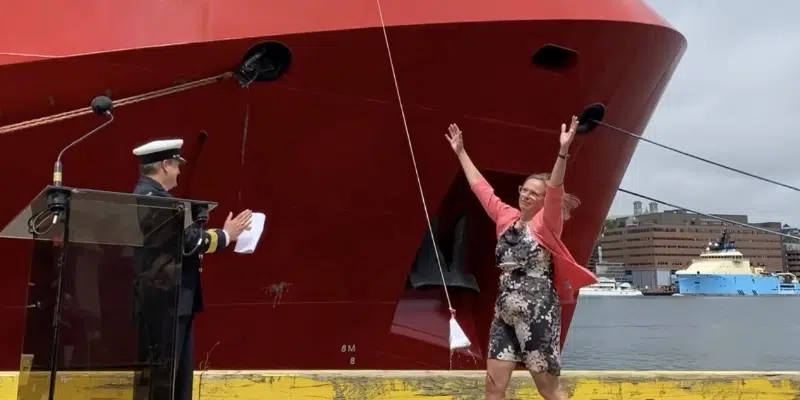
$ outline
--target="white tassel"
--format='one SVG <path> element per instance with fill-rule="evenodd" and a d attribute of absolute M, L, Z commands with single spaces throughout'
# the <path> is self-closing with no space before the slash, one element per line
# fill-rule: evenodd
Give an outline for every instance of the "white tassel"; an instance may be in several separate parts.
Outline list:
<path fill-rule="evenodd" d="M 449 338 L 450 350 L 467 349 L 470 347 L 471 343 L 465 333 L 456 320 L 454 315 L 451 315 L 450 321 Z"/>

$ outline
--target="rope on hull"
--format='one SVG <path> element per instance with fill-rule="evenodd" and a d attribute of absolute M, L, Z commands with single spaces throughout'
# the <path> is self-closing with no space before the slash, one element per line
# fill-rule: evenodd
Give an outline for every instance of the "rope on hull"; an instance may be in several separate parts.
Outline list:
<path fill-rule="evenodd" d="M 233 72 L 227 72 L 218 75 L 194 81 L 157 90 L 138 95 L 133 96 L 114 101 L 114 106 L 118 107 L 137 103 L 196 88 L 223 81 L 234 76 Z M 77 110 L 70 111 L 0 127 L 0 135 L 7 134 L 35 127 L 78 117 L 92 113 L 91 107 L 85 107 Z"/>

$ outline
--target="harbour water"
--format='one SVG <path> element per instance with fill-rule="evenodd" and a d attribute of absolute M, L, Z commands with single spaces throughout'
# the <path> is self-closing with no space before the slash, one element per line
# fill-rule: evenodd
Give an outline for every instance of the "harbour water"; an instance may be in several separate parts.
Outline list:
<path fill-rule="evenodd" d="M 723 370 L 796 371 L 800 366 L 800 323 L 796 314 L 800 306 L 800 296 L 784 297 L 636 297 L 622 298 L 608 297 L 580 298 L 563 356 L 564 368 L 572 370 Z"/>

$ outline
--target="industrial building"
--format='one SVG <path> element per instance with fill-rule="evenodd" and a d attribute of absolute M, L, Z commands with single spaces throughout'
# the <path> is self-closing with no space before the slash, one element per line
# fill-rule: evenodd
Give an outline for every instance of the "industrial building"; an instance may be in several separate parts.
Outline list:
<path fill-rule="evenodd" d="M 627 279 L 635 286 L 662 286 L 670 284 L 669 277 L 675 271 L 688 267 L 708 245 L 710 241 L 718 239 L 724 226 L 721 221 L 680 210 L 658 211 L 658 203 L 650 203 L 647 210 L 643 210 L 641 201 L 635 201 L 633 215 L 609 220 L 599 241 L 603 262 L 623 263 Z M 726 226 L 738 249 L 755 265 L 770 271 L 778 272 L 784 269 L 785 252 L 781 237 L 736 225 Z M 725 215 L 713 214 L 719 217 L 775 231 L 781 231 L 782 227 L 779 222 L 751 223 L 746 215 Z M 798 245 L 796 265 L 800 270 L 800 245 Z"/>
<path fill-rule="evenodd" d="M 785 268 L 786 272 L 790 272 L 800 276 L 800 240 L 797 240 L 783 237 L 785 257 Z M 800 229 L 784 225 L 780 232 L 800 238 Z"/>

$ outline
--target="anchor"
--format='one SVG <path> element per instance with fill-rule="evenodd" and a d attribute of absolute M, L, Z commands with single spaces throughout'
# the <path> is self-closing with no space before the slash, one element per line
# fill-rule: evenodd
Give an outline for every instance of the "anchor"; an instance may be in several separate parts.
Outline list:
<path fill-rule="evenodd" d="M 462 214 L 455 225 L 451 259 L 450 263 L 445 263 L 445 256 L 437 244 L 436 250 L 443 265 L 444 280 L 448 287 L 458 287 L 480 292 L 476 278 L 465 271 L 467 216 Z M 427 286 L 442 286 L 442 277 L 438 270 L 436 255 L 433 251 L 434 245 L 430 232 L 426 231 L 413 263 L 409 279 L 412 288 L 416 289 Z M 438 220 L 432 220 L 433 231 L 437 230 Z"/>

